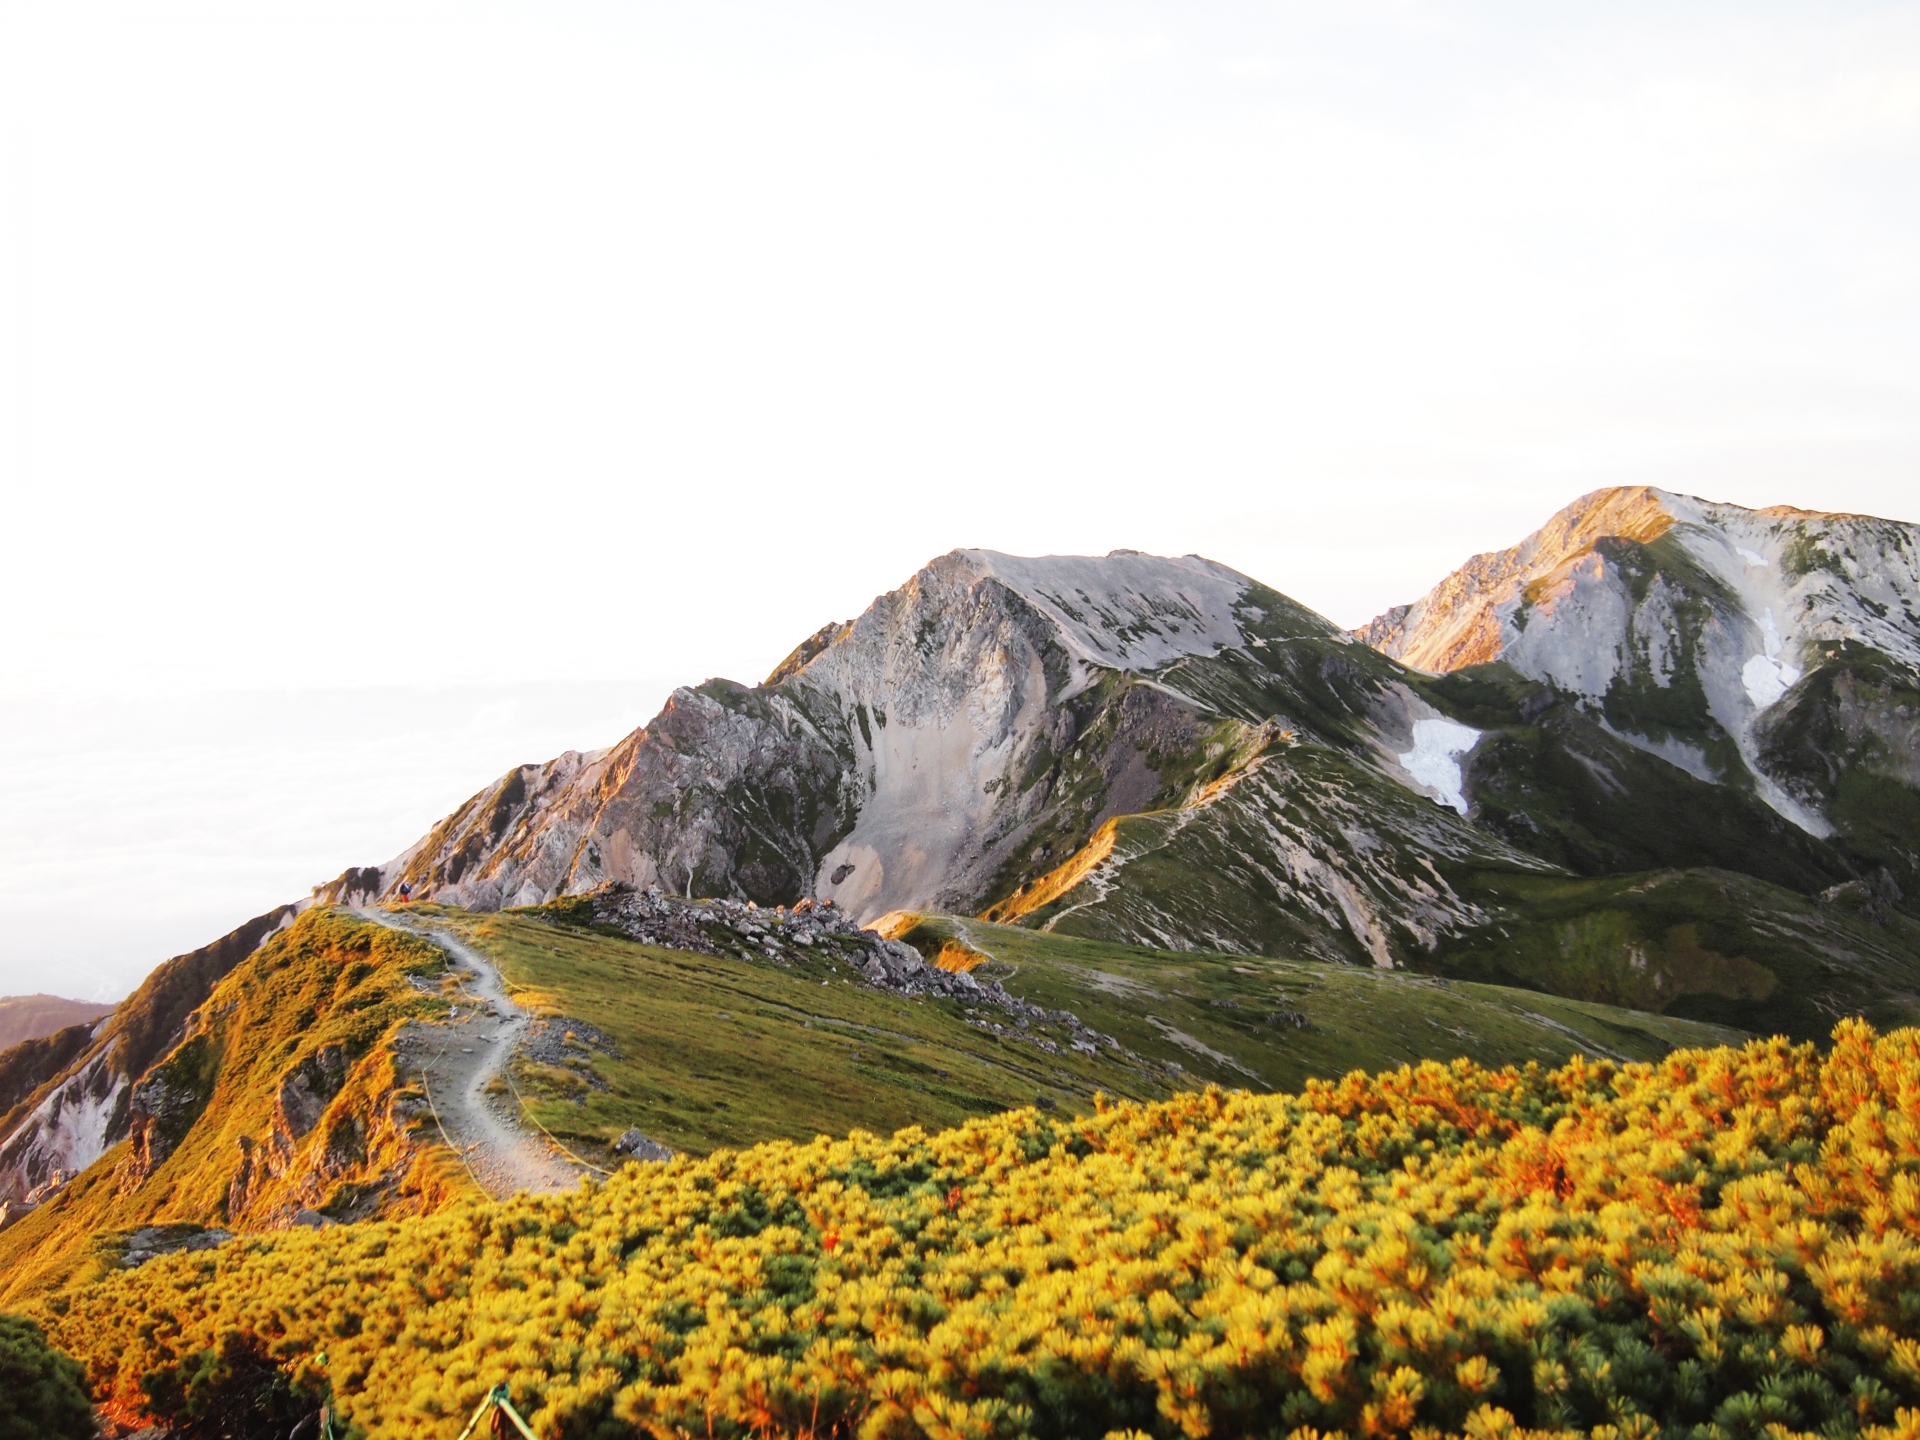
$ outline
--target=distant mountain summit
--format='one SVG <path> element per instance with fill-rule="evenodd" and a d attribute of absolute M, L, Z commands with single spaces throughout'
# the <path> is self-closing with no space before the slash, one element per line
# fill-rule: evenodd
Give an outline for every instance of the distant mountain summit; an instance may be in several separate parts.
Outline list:
<path fill-rule="evenodd" d="M 38 1039 L 69 1027 L 89 1024 L 109 1016 L 115 1008 L 111 1005 L 71 1000 L 44 994 L 0 997 L 0 1050 L 27 1040 Z"/>
<path fill-rule="evenodd" d="M 1442 673 L 1497 661 L 1573 697 L 1617 733 L 1705 779 L 1751 788 L 1772 807 L 1812 834 L 1829 837 L 1838 829 L 1897 829 L 1893 816 L 1868 816 L 1867 776 L 1920 787 L 1920 717 L 1912 706 L 1912 674 L 1920 664 L 1920 527 L 1864 516 L 1819 513 L 1782 506 L 1757 511 L 1638 486 L 1598 491 L 1580 499 L 1512 549 L 1476 556 L 1417 602 L 1388 611 L 1355 634 L 1408 665 Z M 1907 843 L 1885 857 L 1913 876 L 1919 838 L 1909 829 Z"/>

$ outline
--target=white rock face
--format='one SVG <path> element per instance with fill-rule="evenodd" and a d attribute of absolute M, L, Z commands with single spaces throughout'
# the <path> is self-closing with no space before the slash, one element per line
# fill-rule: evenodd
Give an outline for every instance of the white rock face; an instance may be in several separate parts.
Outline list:
<path fill-rule="evenodd" d="M 1780 701 L 1826 649 L 1845 643 L 1867 646 L 1908 664 L 1920 664 L 1920 527 L 1868 517 L 1816 513 L 1781 507 L 1755 511 L 1643 487 L 1595 492 L 1570 506 L 1513 549 L 1477 556 L 1414 604 L 1389 611 L 1355 633 L 1391 657 L 1437 673 L 1498 659 L 1582 698 L 1637 744 L 1700 773 L 1693 733 L 1718 731 L 1731 738 L 1776 810 L 1818 835 L 1829 827 L 1758 774 L 1752 745 L 1757 718 Z M 1701 712 L 1683 725 L 1650 717 L 1675 715 L 1689 704 Z M 1678 687 L 1673 703 L 1661 704 L 1656 692 Z"/>

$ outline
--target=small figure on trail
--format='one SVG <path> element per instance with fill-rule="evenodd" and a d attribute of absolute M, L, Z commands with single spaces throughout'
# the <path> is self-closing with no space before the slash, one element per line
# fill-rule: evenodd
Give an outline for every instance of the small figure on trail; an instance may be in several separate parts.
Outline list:
<path fill-rule="evenodd" d="M 403 881 L 399 888 L 399 897 L 400 901 L 403 905 L 410 902 L 412 894 L 410 883 Z"/>

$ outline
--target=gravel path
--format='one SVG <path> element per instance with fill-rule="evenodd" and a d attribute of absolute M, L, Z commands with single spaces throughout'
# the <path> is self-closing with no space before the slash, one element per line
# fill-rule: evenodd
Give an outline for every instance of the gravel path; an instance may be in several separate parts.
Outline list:
<path fill-rule="evenodd" d="M 512 1092 L 499 1096 L 487 1094 L 486 1087 L 502 1070 L 527 1035 L 532 1017 L 510 1000 L 497 969 L 484 956 L 440 927 L 369 906 L 354 911 L 363 919 L 425 938 L 441 947 L 462 971 L 463 987 L 454 1016 L 446 1023 L 409 1025 L 401 1034 L 397 1045 L 406 1070 L 424 1073 L 445 1137 L 462 1155 L 482 1187 L 499 1199 L 520 1191 L 540 1193 L 573 1188 L 586 1170 L 563 1157 L 545 1137 L 525 1126 Z"/>

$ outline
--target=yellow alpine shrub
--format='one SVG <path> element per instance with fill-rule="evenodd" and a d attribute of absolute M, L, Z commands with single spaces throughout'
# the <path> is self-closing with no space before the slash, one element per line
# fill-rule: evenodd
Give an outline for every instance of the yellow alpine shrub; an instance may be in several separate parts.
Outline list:
<path fill-rule="evenodd" d="M 426 1218 L 253 1238 L 165 1259 L 47 1304 L 47 1326 L 117 1410 L 182 1421 L 277 1397 L 307 1404 L 328 1392 L 355 1435 L 454 1437 L 489 1388 L 503 1382 L 540 1436 L 1269 1436 L 1297 1440 L 1522 1440 L 1551 1433 L 1602 1440 L 1920 1437 L 1920 1031 L 1880 1035 L 1849 1021 L 1827 1055 L 1776 1040 L 1623 1066 L 1578 1059 L 1556 1071 L 1434 1064 L 1310 1085 L 1296 1096 L 1211 1091 L 1074 1118 L 1023 1110 L 944 1131 L 776 1144 L 642 1169 L 563 1195 L 464 1205 Z"/>

